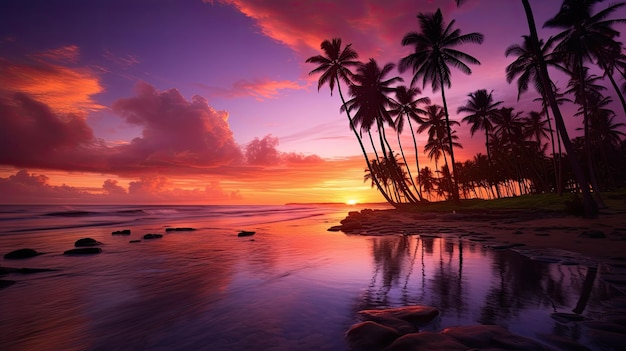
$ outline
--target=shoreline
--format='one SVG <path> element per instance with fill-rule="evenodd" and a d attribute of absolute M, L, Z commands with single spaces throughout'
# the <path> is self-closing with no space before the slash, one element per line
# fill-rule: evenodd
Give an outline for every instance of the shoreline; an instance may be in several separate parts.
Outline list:
<path fill-rule="evenodd" d="M 472 241 L 479 242 L 487 246 L 505 246 L 515 245 L 522 249 L 539 250 L 564 250 L 591 258 L 608 259 L 626 259 L 626 212 L 605 210 L 595 219 L 589 219 L 573 216 L 561 211 L 531 210 L 470 210 L 450 213 L 422 211 L 418 212 L 403 211 L 398 209 L 380 210 L 366 210 L 352 211 L 339 225 L 329 228 L 330 231 L 341 231 L 347 234 L 364 235 L 414 235 L 443 236 L 458 235 Z"/>

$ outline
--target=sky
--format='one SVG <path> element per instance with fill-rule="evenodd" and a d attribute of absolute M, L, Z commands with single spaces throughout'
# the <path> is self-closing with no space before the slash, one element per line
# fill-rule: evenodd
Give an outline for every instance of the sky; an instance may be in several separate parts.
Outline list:
<path fill-rule="evenodd" d="M 518 98 L 516 85 L 505 82 L 505 67 L 515 59 L 503 55 L 508 46 L 520 43 L 528 28 L 521 1 L 469 0 L 458 8 L 452 0 L 310 0 L 306 1 L 286 0 L 2 0 L 0 8 L 0 203 L 46 203 L 279 204 L 295 202 L 376 202 L 384 199 L 363 180 L 365 162 L 344 114 L 340 113 L 341 100 L 325 86 L 318 91 L 317 76 L 308 74 L 315 67 L 304 60 L 319 53 L 322 40 L 339 37 L 359 54 L 359 60 L 376 59 L 379 64 L 396 63 L 412 51 L 400 43 L 406 33 L 418 30 L 416 14 L 442 10 L 446 24 L 453 20 L 462 33 L 479 32 L 486 36 L 482 45 L 470 44 L 458 48 L 482 61 L 469 76 L 453 69 L 451 89 L 446 92 L 452 119 L 462 120 L 455 110 L 466 102 L 468 94 L 478 89 L 493 90 L 494 98 L 519 111 L 540 110 L 533 90 Z M 560 9 L 559 0 L 530 0 L 542 39 L 557 32 L 540 27 Z M 470 136 L 467 124 L 457 129 L 463 149 L 454 150 L 457 161 L 466 160 L 478 152 L 485 153 L 483 138 Z M 563 106 L 569 132 L 575 137 L 581 119 L 572 116 L 576 106 Z M 421 165 L 434 165 L 422 152 L 427 135 L 417 135 Z M 422 94 L 441 104 L 440 94 L 425 86 Z M 408 85 L 412 77 L 410 72 L 392 71 Z M 402 134 L 403 145 L 412 145 L 409 132 Z M 557 85 L 566 85 L 567 78 L 554 75 Z M 615 106 L 619 122 L 626 122 L 619 106 Z M 626 10 L 622 9 L 612 18 L 626 18 Z M 608 1 L 595 7 L 606 8 Z"/>

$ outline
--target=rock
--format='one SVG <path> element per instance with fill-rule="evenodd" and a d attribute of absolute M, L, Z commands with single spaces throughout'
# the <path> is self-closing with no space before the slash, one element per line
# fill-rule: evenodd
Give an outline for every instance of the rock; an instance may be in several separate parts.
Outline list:
<path fill-rule="evenodd" d="M 64 255 L 81 255 L 98 254 L 102 252 L 102 249 L 93 247 L 89 247 L 85 248 L 81 248 L 68 250 L 64 252 Z"/>
<path fill-rule="evenodd" d="M 44 254 L 44 253 L 37 252 L 36 250 L 28 248 L 22 248 L 24 249 L 20 249 L 12 251 L 4 255 L 5 260 L 6 259 L 24 259 L 33 257 Z"/>
<path fill-rule="evenodd" d="M 520 235 L 524 233 L 523 232 L 522 230 L 517 230 L 512 233 L 512 234 L 516 235 Z"/>
<path fill-rule="evenodd" d="M 114 231 L 113 230 L 112 235 L 130 235 L 132 230 L 126 229 L 123 230 L 118 231 Z"/>
<path fill-rule="evenodd" d="M 141 242 L 141 240 L 130 240 L 129 243 L 137 243 Z"/>
<path fill-rule="evenodd" d="M 96 239 L 90 238 L 82 238 L 78 240 L 74 243 L 75 248 L 76 247 L 81 247 L 94 246 L 101 245 L 102 243 L 95 240 Z"/>
<path fill-rule="evenodd" d="M 452 351 L 457 350 L 467 351 L 468 347 L 449 336 L 440 333 L 426 332 L 420 332 L 418 333 L 413 333 L 405 335 L 397 339 L 388 347 L 383 350 L 386 351 L 398 351 L 439 350 L 448 350 Z"/>
<path fill-rule="evenodd" d="M 16 281 L 10 280 L 0 280 L 0 289 L 6 288 L 16 283 Z"/>
<path fill-rule="evenodd" d="M 606 236 L 603 231 L 597 230 L 586 230 L 588 231 L 584 231 L 578 236 L 583 237 L 595 239 L 606 238 Z"/>
<path fill-rule="evenodd" d="M 166 232 L 177 231 L 193 231 L 197 230 L 195 228 L 185 227 L 177 227 L 175 228 L 166 228 L 165 230 Z"/>
<path fill-rule="evenodd" d="M 342 230 L 342 226 L 340 225 L 336 225 L 338 226 L 333 226 L 327 229 L 327 231 L 336 232 L 340 231 Z"/>
<path fill-rule="evenodd" d="M 494 325 L 476 325 L 474 326 L 466 326 L 446 328 L 441 333 L 454 339 L 470 348 L 477 348 L 486 349 L 491 348 L 495 349 L 499 348 L 513 350 L 538 351 L 545 351 L 549 349 L 542 344 L 531 339 L 526 338 L 512 333 L 500 326 Z"/>
<path fill-rule="evenodd" d="M 346 338 L 351 346 L 354 348 L 367 348 L 380 349 L 389 345 L 390 344 L 401 335 L 397 330 L 371 321 L 366 321 L 353 325 L 346 334 Z"/>
<path fill-rule="evenodd" d="M 373 321 L 389 319 L 396 319 L 418 325 L 426 325 L 439 316 L 439 311 L 437 308 L 429 306 L 414 305 L 404 307 L 375 310 L 363 310 L 358 312 L 362 318 Z"/>
<path fill-rule="evenodd" d="M 243 230 L 238 233 L 238 237 L 242 237 L 251 236 L 255 234 L 255 232 L 253 231 L 243 231 Z"/>
<path fill-rule="evenodd" d="M 143 237 L 143 239 L 149 240 L 147 239 L 154 239 L 161 238 L 164 236 L 161 234 L 145 234 Z"/>

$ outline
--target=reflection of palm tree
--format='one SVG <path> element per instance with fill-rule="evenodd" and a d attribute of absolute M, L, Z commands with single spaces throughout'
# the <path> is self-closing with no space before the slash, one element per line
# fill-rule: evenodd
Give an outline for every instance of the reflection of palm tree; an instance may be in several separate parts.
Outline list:
<path fill-rule="evenodd" d="M 444 87 L 451 87 L 450 72 L 449 64 L 459 69 L 464 73 L 470 74 L 471 70 L 465 62 L 476 64 L 481 64 L 478 60 L 470 55 L 452 48 L 464 43 L 482 43 L 483 35 L 479 33 L 472 33 L 461 35 L 460 29 L 453 29 L 454 19 L 446 26 L 441 12 L 438 8 L 437 12 L 429 14 L 419 13 L 418 17 L 420 32 L 411 32 L 405 35 L 402 41 L 402 46 L 414 46 L 414 52 L 401 59 L 399 68 L 401 72 L 411 67 L 413 72 L 412 86 L 419 78 L 423 78 L 423 86 L 430 81 L 433 91 L 441 89 L 443 106 L 446 118 L 450 153 L 451 157 L 454 189 L 453 196 L 455 200 L 459 199 L 458 186 L 455 179 L 454 169 L 455 165 L 452 140 L 453 141 Z"/>
<path fill-rule="evenodd" d="M 415 121 L 420 125 L 425 122 L 420 116 L 427 112 L 418 107 L 421 103 L 429 104 L 431 100 L 427 97 L 417 98 L 415 97 L 422 92 L 416 87 L 408 88 L 405 86 L 397 86 L 395 94 L 395 100 L 392 99 L 390 113 L 394 116 L 396 116 L 395 127 L 397 133 L 400 150 L 405 164 L 407 164 L 407 170 L 412 183 L 417 192 L 418 196 L 422 199 L 420 180 L 419 154 L 413 126 L 411 120 Z M 417 184 L 420 188 L 416 187 L 406 160 L 400 139 L 400 135 L 404 128 L 404 123 L 405 117 L 409 124 L 414 145 L 417 174 Z"/>
<path fill-rule="evenodd" d="M 463 118 L 463 121 L 471 125 L 470 132 L 472 137 L 477 130 L 484 130 L 485 132 L 486 143 L 485 144 L 490 168 L 493 169 L 493 165 L 489 145 L 489 135 L 493 129 L 492 119 L 498 112 L 497 107 L 503 102 L 501 101 L 493 102 L 492 92 L 487 93 L 486 89 L 481 89 L 469 94 L 469 99 L 465 105 L 458 108 L 457 112 L 459 113 L 464 112 L 470 114 Z M 497 183 L 495 188 L 498 198 L 501 198 Z M 491 176 L 489 179 L 490 188 L 492 185 Z"/>
<path fill-rule="evenodd" d="M 359 65 L 358 59 L 358 54 L 351 47 L 351 43 L 341 49 L 342 39 L 335 38 L 330 41 L 326 40 L 321 43 L 321 48 L 325 55 L 319 55 L 308 58 L 305 62 L 310 63 L 318 64 L 318 66 L 308 74 L 314 74 L 321 73 L 318 83 L 318 91 L 323 85 L 328 84 L 332 93 L 336 83 L 342 102 L 343 107 L 346 103 L 341 90 L 341 80 L 346 84 L 351 84 L 351 79 L 353 75 L 350 68 Z M 360 146 L 369 170 L 372 170 L 370 162 L 360 136 L 348 111 L 346 111 L 347 118 Z M 381 186 L 375 178 L 373 180 L 379 191 L 389 203 L 393 204 L 393 202 L 383 190 Z"/>

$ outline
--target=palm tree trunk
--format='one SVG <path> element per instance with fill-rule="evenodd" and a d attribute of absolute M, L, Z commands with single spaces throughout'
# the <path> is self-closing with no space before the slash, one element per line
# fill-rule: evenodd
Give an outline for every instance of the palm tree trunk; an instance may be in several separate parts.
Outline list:
<path fill-rule="evenodd" d="M 486 139 L 486 148 L 489 165 L 490 169 L 493 171 L 494 167 L 492 162 L 490 149 L 489 146 L 489 136 L 487 128 L 485 131 Z M 488 179 L 489 185 L 493 193 L 493 183 L 491 179 L 491 174 L 488 174 Z M 501 198 L 500 192 L 497 186 L 495 188 L 497 196 L 497 198 Z"/>
<path fill-rule="evenodd" d="M 422 188 L 420 177 L 419 156 L 419 152 L 416 141 L 414 130 L 412 126 L 411 118 L 408 115 L 407 118 L 411 132 L 414 146 L 416 163 L 417 175 L 417 182 L 418 188 L 416 189 L 418 193 L 418 195 L 422 200 L 422 194 L 421 196 Z"/>
<path fill-rule="evenodd" d="M 558 129 L 563 137 L 563 141 L 575 177 L 582 190 L 583 195 L 584 215 L 589 218 L 595 218 L 598 214 L 598 208 L 596 203 L 591 195 L 587 179 L 575 155 L 573 147 L 569 139 L 566 127 L 555 97 L 550 84 L 550 80 L 545 61 L 542 55 L 537 55 L 539 62 L 540 69 L 539 76 L 542 85 L 548 97 L 549 103 L 553 111 L 553 115 Z M 525 11 L 530 31 L 533 48 L 535 52 L 540 53 L 541 51 L 539 45 L 538 36 L 532 10 L 528 0 L 521 0 Z"/>
<path fill-rule="evenodd" d="M 449 115 L 444 90 L 444 84 L 442 74 L 440 74 L 440 84 L 442 96 L 442 100 L 445 114 L 446 118 L 446 123 L 449 141 L 450 155 L 452 166 L 450 170 L 450 176 L 453 188 L 452 191 L 453 200 L 458 203 L 460 199 L 459 198 L 459 190 L 458 185 L 456 179 L 456 169 L 454 155 L 453 146 L 453 142 L 450 124 L 449 119 Z"/>
<path fill-rule="evenodd" d="M 409 178 L 410 178 L 411 184 L 416 191 L 420 202 L 422 199 L 422 197 L 420 189 L 418 188 L 413 179 L 410 169 L 410 167 L 405 157 L 405 155 L 401 144 L 400 135 L 401 134 L 397 133 L 398 143 L 401 152 L 402 158 L 405 164 Z M 418 175 L 419 173 L 419 168 L 418 170 Z"/>
<path fill-rule="evenodd" d="M 374 173 L 372 167 L 361 139 L 352 119 L 350 116 L 348 108 L 346 106 L 345 100 L 341 91 L 339 78 L 337 76 L 336 80 L 338 89 L 342 103 L 346 111 L 346 114 L 350 124 L 350 127 L 353 131 L 361 148 L 364 157 L 368 168 L 377 187 L 377 188 L 386 201 L 395 207 L 396 203 L 392 201 L 388 194 L 384 191 Z"/>
<path fill-rule="evenodd" d="M 543 108 L 546 115 L 547 120 L 550 134 L 550 141 L 551 141 L 553 165 L 555 178 L 555 184 L 558 195 L 562 195 L 562 189 L 557 166 L 557 159 L 555 147 L 554 137 L 554 133 L 548 109 L 547 99 L 543 93 Z"/>
<path fill-rule="evenodd" d="M 597 182 L 595 171 L 593 164 L 591 149 L 591 137 L 589 131 L 589 126 L 588 105 L 587 101 L 583 62 L 582 56 L 579 55 L 578 60 L 578 71 L 582 94 L 583 117 L 584 131 L 584 144 L 587 167 L 592 187 L 594 191 L 593 193 L 597 205 L 601 208 L 607 208 L 600 195 L 600 189 Z"/>
<path fill-rule="evenodd" d="M 621 91 L 615 81 L 612 74 L 607 68 L 605 64 L 600 61 L 599 63 L 601 67 L 605 72 L 605 74 L 609 79 L 611 83 L 611 84 L 616 92 L 618 97 L 619 98 L 625 113 L 626 115 L 626 101 Z"/>

